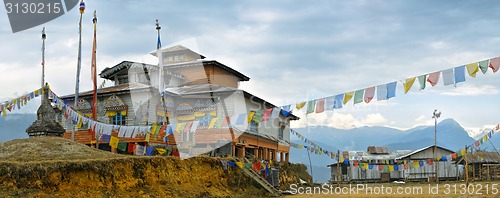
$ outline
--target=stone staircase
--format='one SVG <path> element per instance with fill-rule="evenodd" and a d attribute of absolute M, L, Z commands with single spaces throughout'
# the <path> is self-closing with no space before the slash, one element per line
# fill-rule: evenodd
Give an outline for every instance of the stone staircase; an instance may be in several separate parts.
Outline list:
<path fill-rule="evenodd" d="M 253 170 L 254 169 L 249 169 L 241 168 L 244 173 L 249 176 L 253 179 L 268 191 L 268 192 L 277 197 L 282 195 L 281 191 L 272 185 L 264 178 L 258 173 Z M 243 158 L 245 163 L 251 163 L 247 158 Z"/>

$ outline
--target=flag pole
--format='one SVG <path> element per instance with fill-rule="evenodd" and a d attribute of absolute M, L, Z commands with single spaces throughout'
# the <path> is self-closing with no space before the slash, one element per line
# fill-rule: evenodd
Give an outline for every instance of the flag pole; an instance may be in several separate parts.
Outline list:
<path fill-rule="evenodd" d="M 80 9 L 79 7 L 80 12 L 79 27 L 79 44 L 78 53 L 77 66 L 76 81 L 75 90 L 74 105 L 73 107 L 76 112 L 78 111 L 78 105 L 77 107 L 78 102 L 79 92 L 79 81 L 81 66 L 81 42 L 82 22 L 82 16 L 84 12 L 85 8 L 85 4 L 83 0 L 80 3 Z M 76 124 L 72 132 L 72 141 L 74 141 L 75 140 Z"/>
<path fill-rule="evenodd" d="M 45 85 L 45 42 L 46 36 L 45 31 L 45 27 L 43 27 L 42 32 L 42 61 L 41 66 L 42 64 L 42 70 L 41 85 L 42 89 Z M 43 95 L 42 96 L 43 98 Z"/>
<path fill-rule="evenodd" d="M 165 119 L 165 124 L 168 124 L 168 118 L 166 109 L 165 98 L 166 100 L 165 93 L 164 83 L 163 76 L 164 78 L 163 63 L 163 59 L 161 49 L 161 38 L 160 33 L 161 27 L 159 23 L 158 19 L 156 19 L 157 40 L 157 53 L 159 61 L 159 93 L 161 98 L 160 99 L 162 103 L 163 111 Z M 168 136 L 168 132 L 166 135 Z"/>
<path fill-rule="evenodd" d="M 93 21 L 94 31 L 93 44 L 92 53 L 91 74 L 93 82 L 93 91 L 92 110 L 92 118 L 93 120 L 97 120 L 97 84 L 96 63 L 96 52 L 97 46 L 96 31 L 97 19 L 96 12 L 94 9 L 94 17 L 92 21 Z M 91 129 L 93 133 L 92 132 L 93 135 L 92 140 L 96 139 L 96 148 L 99 149 L 99 145 L 100 135 L 99 133 L 99 138 L 94 137 L 96 136 L 95 130 Z"/>

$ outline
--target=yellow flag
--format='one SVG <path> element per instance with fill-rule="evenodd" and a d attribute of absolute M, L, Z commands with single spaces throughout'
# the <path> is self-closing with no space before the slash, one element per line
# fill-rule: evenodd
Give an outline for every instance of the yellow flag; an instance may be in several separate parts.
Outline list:
<path fill-rule="evenodd" d="M 159 153 L 157 154 L 164 155 L 162 154 L 166 153 L 166 149 L 162 148 L 155 148 L 155 150 Z"/>
<path fill-rule="evenodd" d="M 488 141 L 488 135 L 485 135 L 483 138 L 484 142 Z"/>
<path fill-rule="evenodd" d="M 392 171 L 390 172 L 394 171 L 394 165 L 388 165 L 389 171 Z"/>
<path fill-rule="evenodd" d="M 111 136 L 109 144 L 112 148 L 116 148 L 118 147 L 119 139 L 119 138 L 112 136 Z"/>
<path fill-rule="evenodd" d="M 176 125 L 176 129 L 174 129 L 178 132 L 180 132 L 182 130 L 184 130 L 182 129 L 186 126 L 182 124 L 184 123 L 179 123 Z"/>
<path fill-rule="evenodd" d="M 82 127 L 83 123 L 82 118 L 80 117 L 77 123 L 77 128 L 81 129 L 80 128 Z"/>
<path fill-rule="evenodd" d="M 153 124 L 152 128 L 151 129 L 151 133 L 155 133 L 156 131 L 157 126 L 158 128 L 157 124 Z"/>
<path fill-rule="evenodd" d="M 248 123 L 250 123 L 253 118 L 255 114 L 255 111 L 251 111 L 248 113 L 247 122 Z"/>
<path fill-rule="evenodd" d="M 368 163 L 364 163 L 363 166 L 365 170 L 368 170 L 369 166 L 369 164 Z"/>
<path fill-rule="evenodd" d="M 296 104 L 296 109 L 299 110 L 305 106 L 306 102 L 301 102 Z"/>
<path fill-rule="evenodd" d="M 214 128 L 214 127 L 217 122 L 218 118 L 213 118 L 210 123 L 209 126 L 209 128 Z"/>
<path fill-rule="evenodd" d="M 461 149 L 461 153 L 463 157 L 466 153 L 466 149 L 464 148 L 465 149 Z"/>
<path fill-rule="evenodd" d="M 151 137 L 150 133 L 147 133 L 145 137 L 145 141 L 148 142 L 150 141 L 150 135 Z"/>
<path fill-rule="evenodd" d="M 2 112 L 2 116 L 6 116 L 8 114 L 6 113 L 7 109 L 5 108 Z"/>
<path fill-rule="evenodd" d="M 418 161 L 414 161 L 414 168 L 419 168 L 420 166 L 419 167 L 419 162 Z"/>
<path fill-rule="evenodd" d="M 243 162 L 236 162 L 236 165 L 241 168 L 243 168 Z"/>
<path fill-rule="evenodd" d="M 406 94 L 410 89 L 414 83 L 416 78 L 417 77 L 412 77 L 414 78 L 410 78 L 406 79 L 406 82 L 404 84 L 404 93 Z"/>
<path fill-rule="evenodd" d="M 348 101 L 349 102 L 354 95 L 355 92 L 347 92 L 349 93 L 345 93 L 344 96 L 343 104 L 345 105 Z"/>
<path fill-rule="evenodd" d="M 339 163 L 343 163 L 344 162 L 344 158 L 342 157 L 340 157 L 339 162 Z"/>
<path fill-rule="evenodd" d="M 479 70 L 479 65 L 476 61 L 476 63 L 467 64 L 466 66 L 468 73 L 470 76 L 475 78 L 476 76 L 476 74 Z"/>

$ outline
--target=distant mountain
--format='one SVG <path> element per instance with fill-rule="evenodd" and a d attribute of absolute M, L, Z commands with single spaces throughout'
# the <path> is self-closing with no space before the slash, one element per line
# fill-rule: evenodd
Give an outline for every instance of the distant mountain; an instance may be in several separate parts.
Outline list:
<path fill-rule="evenodd" d="M 377 127 L 365 127 L 350 129 L 340 129 L 325 127 L 314 127 L 293 129 L 325 149 L 336 152 L 338 150 L 342 151 L 351 150 L 366 151 L 368 146 L 388 146 L 390 150 L 415 150 L 434 144 L 434 126 L 420 126 L 404 131 L 392 128 L 376 126 Z M 475 141 L 454 119 L 446 119 L 437 124 L 437 144 L 454 151 L 471 144 Z M 310 154 L 313 170 L 315 177 L 315 182 L 327 182 L 330 174 L 329 169 L 315 168 L 315 166 L 323 167 L 336 161 L 325 156 L 321 156 L 314 154 Z M 309 160 L 305 149 L 299 149 L 291 148 L 291 156 L 290 161 L 294 163 L 304 163 L 309 169 Z M 303 141 L 292 135 L 290 141 L 306 145 Z M 496 135 L 490 140 L 500 143 L 500 135 Z M 499 143 L 497 147 L 500 147 Z"/>
<path fill-rule="evenodd" d="M 470 137 L 468 133 L 453 119 L 446 119 L 437 124 L 437 144 L 446 148 L 453 150 L 457 150 L 462 148 L 466 145 L 468 145 L 474 142 L 474 139 Z M 434 126 L 430 126 L 419 130 L 416 130 L 404 136 L 398 141 L 387 145 L 391 150 L 415 150 L 427 146 L 434 144 Z"/>
<path fill-rule="evenodd" d="M 26 132 L 25 131 L 36 119 L 36 114 L 8 114 L 6 117 L 0 116 L 0 142 L 3 142 L 8 141 L 13 139 L 26 138 L 28 137 Z"/>

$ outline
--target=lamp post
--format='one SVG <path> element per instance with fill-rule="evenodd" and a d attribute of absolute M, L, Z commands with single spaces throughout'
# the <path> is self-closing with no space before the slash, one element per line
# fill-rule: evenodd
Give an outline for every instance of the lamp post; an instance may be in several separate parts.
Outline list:
<path fill-rule="evenodd" d="M 433 158 L 436 159 L 437 141 L 437 119 L 440 117 L 441 113 L 442 112 L 437 112 L 437 109 L 435 109 L 433 113 L 433 117 L 431 118 L 435 119 L 434 141 Z M 439 161 L 436 161 L 435 165 L 434 163 L 435 178 L 437 183 L 439 183 L 439 177 L 438 173 Z"/>

